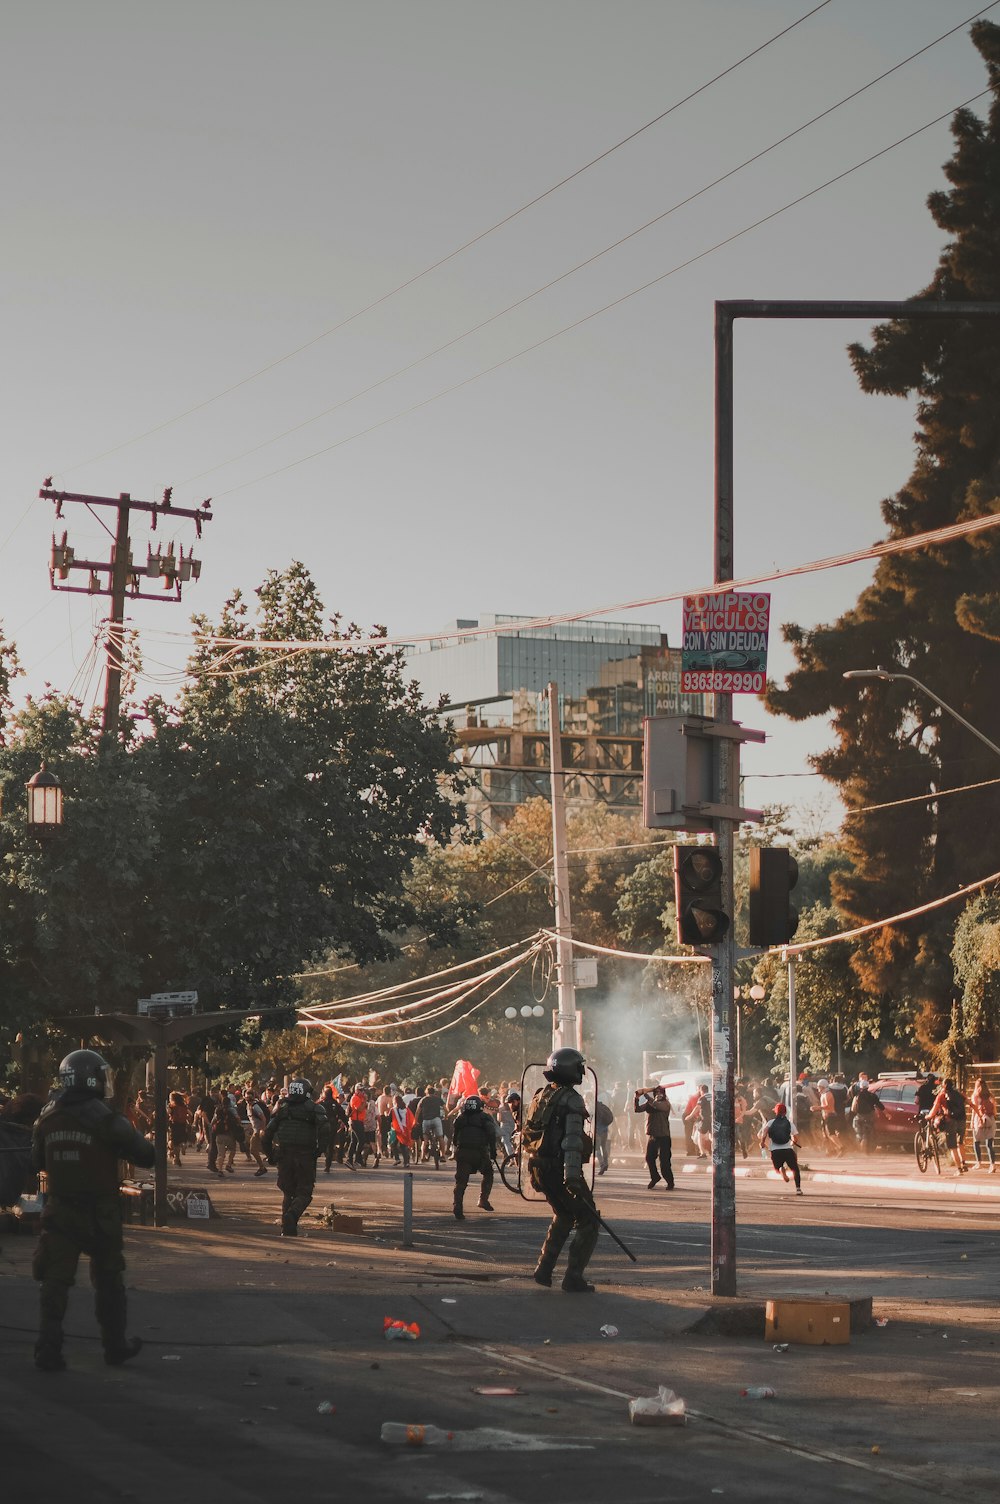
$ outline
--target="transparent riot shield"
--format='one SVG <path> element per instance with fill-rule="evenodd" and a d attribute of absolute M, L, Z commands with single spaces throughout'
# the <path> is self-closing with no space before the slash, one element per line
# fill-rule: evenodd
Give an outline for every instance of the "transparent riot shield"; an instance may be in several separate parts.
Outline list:
<path fill-rule="evenodd" d="M 545 1062 L 526 1065 L 521 1082 L 521 1103 L 515 1130 L 513 1153 L 501 1157 L 498 1164 L 501 1179 L 506 1188 L 530 1201 L 545 1201 L 544 1197 L 531 1186 L 527 1165 L 521 1154 L 521 1127 L 530 1110 L 531 1103 L 536 1092 L 548 1084 L 544 1076 Z M 593 1142 L 594 1136 L 594 1116 L 598 1090 L 596 1073 L 588 1066 L 583 1082 L 578 1089 L 583 1097 L 587 1108 L 587 1132 Z M 588 1164 L 583 1167 L 592 1191 L 596 1172 L 596 1154 L 592 1151 Z"/>

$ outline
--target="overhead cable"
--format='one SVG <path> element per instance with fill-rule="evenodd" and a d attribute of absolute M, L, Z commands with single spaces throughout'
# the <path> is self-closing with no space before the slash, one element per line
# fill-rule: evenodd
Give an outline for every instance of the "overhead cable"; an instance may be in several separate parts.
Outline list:
<path fill-rule="evenodd" d="M 987 11 L 996 7 L 1000 0 L 993 0 L 992 4 L 977 12 L 776 140 L 613 242 L 469 328 L 392 372 L 313 415 L 229 458 L 184 478 L 179 484 L 187 485 L 251 456 L 337 412 L 433 359 L 590 266 L 746 169 L 894 74 Z"/>
<path fill-rule="evenodd" d="M 216 493 L 217 497 L 229 496 L 252 485 L 260 484 L 334 451 L 419 411 L 503 368 L 625 303 L 782 215 L 944 121 L 951 119 L 956 112 L 993 93 L 988 87 L 820 184 L 637 287 L 504 358 L 401 410 L 277 468 Z"/>
<path fill-rule="evenodd" d="M 712 595 L 747 590 L 759 585 L 875 559 L 897 555 L 975 535 L 1000 525 L 1000 511 L 860 549 L 794 566 L 653 597 L 486 626 L 462 627 L 409 637 L 371 637 L 362 639 L 304 640 L 291 643 L 287 640 L 250 640 L 200 632 L 192 634 L 196 643 L 233 650 L 287 651 L 291 648 L 319 652 L 346 652 L 377 648 L 397 648 L 442 641 L 517 634 L 598 617 L 683 601 L 684 597 L 702 594 Z M 202 672 L 220 672 L 218 665 Z"/>
<path fill-rule="evenodd" d="M 752 59 L 826 7 L 831 0 L 821 0 L 818 4 L 732 64 L 578 168 L 445 255 L 329 328 L 222 390 L 132 438 L 55 473 L 60 474 L 95 463 L 149 437 L 202 410 L 263 376 L 346 327 L 357 319 L 377 308 L 506 226 L 659 123 Z"/>

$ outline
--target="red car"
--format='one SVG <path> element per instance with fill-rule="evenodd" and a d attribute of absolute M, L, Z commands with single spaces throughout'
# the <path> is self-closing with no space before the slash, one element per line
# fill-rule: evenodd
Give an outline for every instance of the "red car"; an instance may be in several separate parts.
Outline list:
<path fill-rule="evenodd" d="M 875 1140 L 877 1145 L 901 1147 L 911 1151 L 918 1118 L 918 1111 L 915 1100 L 917 1090 L 925 1078 L 908 1073 L 882 1074 L 871 1085 L 872 1092 L 877 1095 L 886 1111 L 875 1114 Z"/>

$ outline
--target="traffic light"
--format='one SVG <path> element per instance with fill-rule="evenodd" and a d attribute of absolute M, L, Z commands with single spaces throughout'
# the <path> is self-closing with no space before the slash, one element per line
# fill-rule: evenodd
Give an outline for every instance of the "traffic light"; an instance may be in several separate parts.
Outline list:
<path fill-rule="evenodd" d="M 790 901 L 790 895 L 798 880 L 798 865 L 786 847 L 750 847 L 749 934 L 751 945 L 765 947 L 785 944 L 793 938 L 798 925 L 798 913 Z"/>
<path fill-rule="evenodd" d="M 683 944 L 705 946 L 719 944 L 730 929 L 730 918 L 723 910 L 722 887 L 723 865 L 719 851 L 713 846 L 674 845 L 674 864 L 677 938 Z"/>

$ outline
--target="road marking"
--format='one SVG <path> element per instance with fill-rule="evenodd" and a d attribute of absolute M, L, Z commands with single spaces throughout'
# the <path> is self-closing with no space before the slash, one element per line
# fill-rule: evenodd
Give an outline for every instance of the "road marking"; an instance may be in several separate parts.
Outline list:
<path fill-rule="evenodd" d="M 766 1443 L 770 1446 L 779 1446 L 790 1455 L 851 1467 L 884 1479 L 892 1479 L 924 1493 L 932 1494 L 939 1499 L 951 1499 L 954 1504 L 962 1504 L 958 1496 L 944 1494 L 938 1485 L 925 1484 L 912 1476 L 885 1467 L 819 1448 L 789 1442 L 782 1436 L 725 1421 L 707 1413 L 689 1408 L 687 1412 L 692 1418 L 710 1423 L 728 1434 Z M 462 1343 L 466 1349 L 488 1359 L 543 1372 L 580 1388 L 598 1392 L 614 1398 L 627 1400 L 634 1397 L 622 1391 L 598 1384 L 526 1356 L 512 1354 L 505 1350 Z"/>

